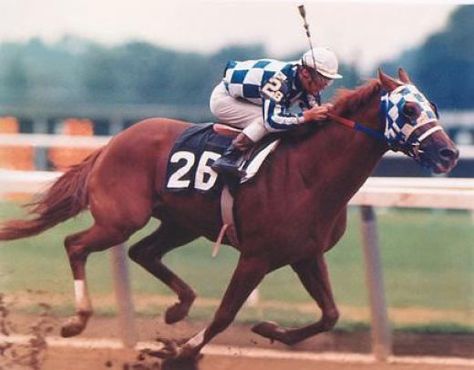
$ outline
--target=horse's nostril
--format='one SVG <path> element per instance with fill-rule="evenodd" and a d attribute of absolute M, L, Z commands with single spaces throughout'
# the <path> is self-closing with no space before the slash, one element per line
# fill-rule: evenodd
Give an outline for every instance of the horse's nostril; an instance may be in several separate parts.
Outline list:
<path fill-rule="evenodd" d="M 457 159 L 459 155 L 459 151 L 455 148 L 444 148 L 439 151 L 439 153 L 440 157 L 444 159 L 449 160 Z"/>

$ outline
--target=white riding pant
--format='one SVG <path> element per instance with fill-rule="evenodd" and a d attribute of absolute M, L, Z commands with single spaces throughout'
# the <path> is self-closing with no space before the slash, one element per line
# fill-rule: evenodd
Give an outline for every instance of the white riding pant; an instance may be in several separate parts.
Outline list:
<path fill-rule="evenodd" d="M 243 129 L 243 133 L 254 142 L 258 142 L 262 138 L 268 133 L 267 129 L 264 127 L 262 107 L 251 103 L 241 99 L 237 99 L 230 96 L 223 81 L 214 88 L 210 98 L 210 109 L 219 121 Z"/>

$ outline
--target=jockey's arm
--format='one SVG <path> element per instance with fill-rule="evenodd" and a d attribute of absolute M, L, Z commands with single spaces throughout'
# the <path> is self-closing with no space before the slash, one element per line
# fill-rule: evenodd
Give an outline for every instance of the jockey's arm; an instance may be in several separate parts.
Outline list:
<path fill-rule="evenodd" d="M 294 113 L 289 111 L 289 93 L 288 82 L 284 73 L 276 73 L 262 88 L 262 102 L 264 123 L 266 128 L 270 131 L 285 131 L 293 128 L 301 124 L 316 121 L 326 120 L 328 111 L 332 105 L 328 104 L 319 105 L 320 101 L 320 96 L 308 96 L 304 101 L 305 107 L 301 109 L 308 108 L 302 112 Z"/>
<path fill-rule="evenodd" d="M 291 129 L 300 124 L 323 120 L 327 119 L 327 114 L 332 107 L 332 104 L 327 103 L 320 106 L 316 105 L 311 108 L 306 110 L 301 113 L 290 113 L 286 107 L 271 99 L 265 99 L 263 102 L 263 113 L 265 126 L 271 131 L 279 131 Z"/>
<path fill-rule="evenodd" d="M 262 109 L 263 107 L 263 115 L 265 127 L 270 131 L 283 131 L 291 129 L 300 124 L 304 123 L 305 120 L 302 113 L 290 113 L 285 105 L 281 104 L 273 99 L 264 99 Z"/>
<path fill-rule="evenodd" d="M 321 121 L 327 119 L 328 117 L 327 115 L 331 108 L 332 108 L 332 104 L 328 103 L 327 103 L 320 106 L 314 106 L 311 108 L 303 112 L 304 122 L 305 123 L 311 122 L 314 121 Z"/>

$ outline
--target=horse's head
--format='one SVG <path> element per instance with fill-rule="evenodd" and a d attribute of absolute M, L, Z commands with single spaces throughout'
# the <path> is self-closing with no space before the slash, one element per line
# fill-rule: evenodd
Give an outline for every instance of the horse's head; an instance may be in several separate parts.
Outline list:
<path fill-rule="evenodd" d="M 399 71 L 399 81 L 383 73 L 379 68 L 378 76 L 384 91 L 381 101 L 381 109 L 382 119 L 386 121 L 384 135 L 391 149 L 401 151 L 414 159 L 423 166 L 431 168 L 436 173 L 447 173 L 456 165 L 459 154 L 458 150 L 453 142 L 439 124 L 439 118 L 436 106 L 425 97 L 410 80 L 408 75 L 401 67 Z"/>

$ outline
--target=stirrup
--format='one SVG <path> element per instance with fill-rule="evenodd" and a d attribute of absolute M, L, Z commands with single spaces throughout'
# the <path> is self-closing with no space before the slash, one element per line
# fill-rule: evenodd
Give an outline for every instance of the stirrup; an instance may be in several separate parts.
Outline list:
<path fill-rule="evenodd" d="M 243 160 L 240 160 L 240 164 L 238 163 L 233 163 L 226 158 L 222 157 L 213 163 L 211 167 L 214 171 L 222 175 L 230 175 L 235 177 L 242 178 L 246 176 L 246 171 L 241 168 L 244 162 Z M 219 160 L 222 158 L 222 161 Z"/>

